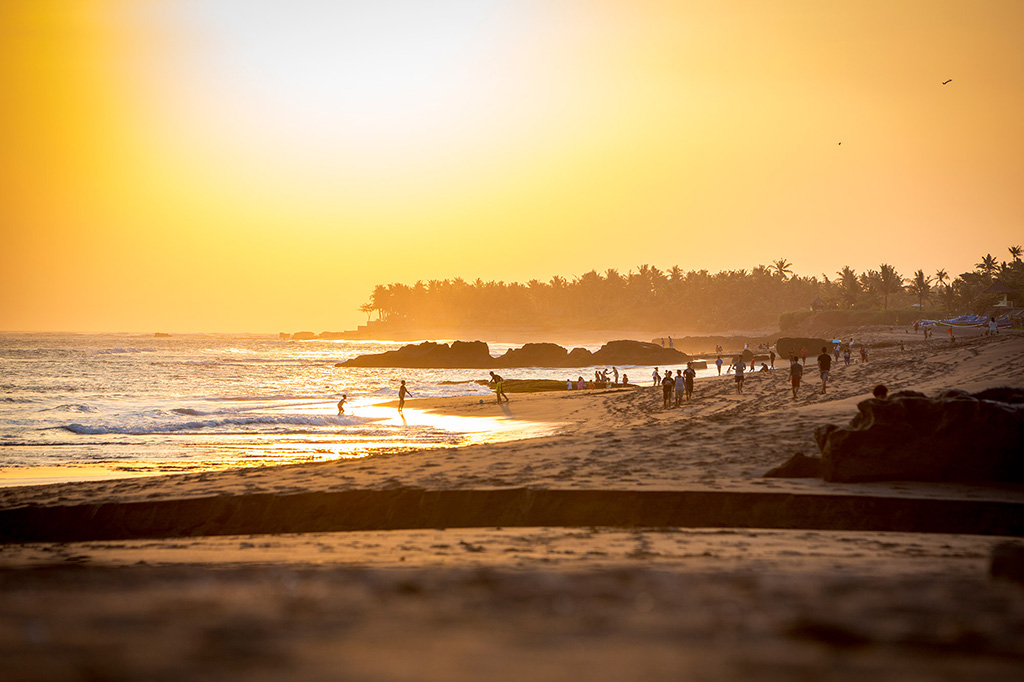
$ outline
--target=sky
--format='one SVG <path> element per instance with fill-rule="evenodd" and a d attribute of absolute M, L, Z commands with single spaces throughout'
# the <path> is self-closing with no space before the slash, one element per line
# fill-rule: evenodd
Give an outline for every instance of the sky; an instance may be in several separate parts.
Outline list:
<path fill-rule="evenodd" d="M 262 332 L 352 329 L 367 318 L 358 311 L 376 284 L 452 278 L 523 281 L 650 265 L 717 272 L 788 259 L 797 275 L 832 276 L 846 264 L 859 271 L 890 262 L 902 273 L 970 270 L 987 252 L 1006 260 L 1008 246 L 1024 242 L 1024 3 L 1017 0 L 764 0 L 461 0 L 293 1 L 227 0 L 3 0 L 0 14 L 0 329 L 25 331 Z"/>

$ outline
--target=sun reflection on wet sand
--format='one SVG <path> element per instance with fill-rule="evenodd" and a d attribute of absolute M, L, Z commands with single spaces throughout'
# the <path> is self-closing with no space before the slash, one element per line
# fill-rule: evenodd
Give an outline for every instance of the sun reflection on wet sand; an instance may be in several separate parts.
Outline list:
<path fill-rule="evenodd" d="M 186 446 L 198 456 L 188 461 L 177 457 L 164 462 L 157 460 L 133 461 L 130 456 L 87 465 L 0 468 L 0 487 L 22 486 L 188 473 L 205 473 L 235 469 L 361 459 L 378 455 L 510 441 L 552 435 L 559 430 L 561 424 L 530 421 L 500 416 L 460 416 L 407 407 L 401 414 L 395 407 L 368 404 L 354 406 L 346 411 L 347 415 L 363 418 L 379 428 L 369 433 L 356 433 L 342 428 L 336 433 L 268 434 L 241 434 L 222 435 L 217 443 L 193 443 Z M 298 410 L 312 414 L 322 414 L 334 405 L 312 404 Z M 104 449 L 113 454 L 113 449 L 108 446 Z M 297 406 L 292 405 L 288 408 L 294 412 Z"/>

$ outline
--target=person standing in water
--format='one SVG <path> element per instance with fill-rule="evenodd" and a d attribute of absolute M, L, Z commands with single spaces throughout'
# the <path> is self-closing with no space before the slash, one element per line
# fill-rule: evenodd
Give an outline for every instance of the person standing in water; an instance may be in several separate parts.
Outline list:
<path fill-rule="evenodd" d="M 347 394 L 343 394 L 337 405 L 338 409 L 338 414 L 340 415 L 344 414 L 345 410 L 344 409 L 347 398 Z"/>
<path fill-rule="evenodd" d="M 403 412 L 405 400 L 407 396 L 411 396 L 411 392 L 407 389 L 405 380 L 403 379 L 400 386 L 399 391 L 399 405 L 398 410 L 400 413 Z"/>

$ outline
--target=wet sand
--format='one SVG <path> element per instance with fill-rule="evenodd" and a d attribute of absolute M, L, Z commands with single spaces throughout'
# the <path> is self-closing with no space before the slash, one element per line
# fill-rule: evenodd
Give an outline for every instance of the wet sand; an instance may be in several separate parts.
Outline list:
<path fill-rule="evenodd" d="M 361 460 L 204 474 L 0 489 L 0 515 L 9 533 L 15 514 L 76 510 L 65 527 L 87 528 L 112 515 L 125 533 L 114 540 L 55 541 L 59 522 L 30 542 L 0 543 L 0 656 L 8 679 L 96 678 L 109 679 L 251 678 L 346 679 L 561 679 L 574 674 L 599 679 L 854 679 L 1010 679 L 1024 670 L 1024 588 L 986 576 L 991 547 L 1008 539 L 969 527 L 943 533 L 942 511 L 929 532 L 785 527 L 766 528 L 774 514 L 755 514 L 729 528 L 686 527 L 700 524 L 644 523 L 643 501 L 662 494 L 728 496 L 737 511 L 759 496 L 795 500 L 813 509 L 861 498 L 901 504 L 996 504 L 1015 511 L 1024 501 L 1020 487 L 891 483 L 834 485 L 812 480 L 763 479 L 761 475 L 796 452 L 816 454 L 811 431 L 821 423 L 846 423 L 874 384 L 931 392 L 1024 384 L 1024 336 L 974 337 L 957 343 L 874 327 L 858 331 L 858 340 L 907 346 L 874 347 L 868 363 L 836 368 L 827 394 L 820 395 L 813 367 L 794 402 L 782 368 L 774 376 L 754 374 L 737 396 L 731 376 L 698 382 L 692 404 L 663 411 L 659 388 L 512 396 L 508 406 L 470 399 L 407 402 L 407 408 L 558 423 L 559 433 L 532 440 L 407 453 Z M 365 523 L 398 513 L 389 530 L 261 532 L 228 535 L 231 504 L 268 499 L 267 523 L 279 522 L 302 496 L 347 494 L 406 499 L 405 506 L 338 503 Z M 511 491 L 528 499 L 564 493 L 592 494 L 582 516 L 553 526 L 493 526 L 494 497 Z M 478 526 L 435 528 L 410 524 L 431 497 L 461 493 L 478 496 Z M 150 519 L 185 518 L 183 503 L 191 504 L 198 534 L 132 536 L 130 504 L 149 505 Z M 609 520 L 602 490 L 620 495 L 621 525 Z M 296 517 L 337 518 L 337 509 L 323 504 Z M 837 516 L 861 521 L 870 514 L 849 512 Z"/>

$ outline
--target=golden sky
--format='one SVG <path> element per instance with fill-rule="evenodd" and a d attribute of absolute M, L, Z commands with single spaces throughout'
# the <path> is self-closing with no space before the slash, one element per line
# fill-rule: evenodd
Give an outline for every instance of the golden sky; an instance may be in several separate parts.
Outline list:
<path fill-rule="evenodd" d="M 789 259 L 799 275 L 832 275 L 845 264 L 861 270 L 889 261 L 902 272 L 968 271 L 986 252 L 1007 259 L 1006 247 L 1024 242 L 1024 6 L 1020 0 L 825 1 L 464 0 L 345 2 L 230 0 L 4 0 L 0 5 L 0 330 L 316 332 L 352 328 L 366 318 L 356 310 L 377 283 L 453 278 L 520 281 L 648 265 L 719 271 Z"/>

